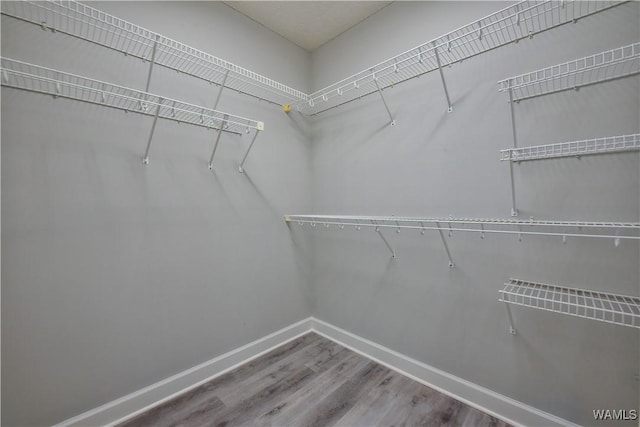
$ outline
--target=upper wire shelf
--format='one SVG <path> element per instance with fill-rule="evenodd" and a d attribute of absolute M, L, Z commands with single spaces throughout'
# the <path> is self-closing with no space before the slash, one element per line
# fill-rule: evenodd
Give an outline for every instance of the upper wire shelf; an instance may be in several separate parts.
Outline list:
<path fill-rule="evenodd" d="M 567 62 L 509 78 L 498 82 L 499 91 L 512 91 L 512 101 L 518 101 L 551 93 L 572 89 L 578 89 L 579 87 L 629 76 L 640 73 L 640 42 L 638 42 Z"/>
<path fill-rule="evenodd" d="M 21 1 L 0 2 L 1 13 L 19 19 L 39 25 L 46 29 L 63 33 L 89 41 L 144 60 L 151 60 L 155 63 L 213 83 L 226 86 L 239 92 L 281 105 L 308 98 L 306 94 L 269 78 L 134 24 L 73 0 L 50 0 L 45 2 Z"/>
<path fill-rule="evenodd" d="M 263 130 L 265 126 L 262 122 L 156 95 L 52 69 L 7 58 L 1 58 L 1 84 L 4 86 L 62 97 L 151 116 L 188 124 L 240 134 L 247 133 L 252 129 Z"/>
<path fill-rule="evenodd" d="M 633 134 L 629 135 L 616 136 L 550 144 L 517 148 L 505 149 L 500 151 L 501 155 L 500 161 L 509 161 L 516 162 L 543 159 L 565 157 L 573 157 L 585 155 L 611 153 L 636 151 L 640 150 L 640 134 Z"/>
<path fill-rule="evenodd" d="M 526 0 L 494 13 L 375 65 L 317 91 L 295 104 L 298 110 L 310 114 L 316 114 L 377 91 L 376 83 L 383 89 L 432 71 L 439 69 L 438 60 L 443 67 L 533 35 L 623 3 L 625 1 L 589 1 L 571 0 L 553 1 L 549 0 L 541 2 Z"/>
<path fill-rule="evenodd" d="M 510 279 L 499 292 L 500 296 L 499 301 L 578 317 L 585 318 L 631 327 L 640 328 L 640 297 L 635 297 L 545 284 L 515 279 Z M 511 330 L 515 331 L 512 324 Z"/>
<path fill-rule="evenodd" d="M 404 229 L 421 230 L 435 230 L 488 233 L 501 233 L 523 235 L 541 235 L 567 237 L 595 237 L 619 239 L 640 240 L 640 223 L 634 222 L 571 221 L 549 220 L 533 220 L 462 218 L 446 217 L 442 218 L 422 217 L 366 216 L 320 215 L 285 215 L 285 221 L 293 223 L 316 225 L 321 225 L 325 227 L 336 226 L 340 228 L 347 226 L 358 228 L 363 227 L 372 227 L 394 229 L 398 231 Z"/>

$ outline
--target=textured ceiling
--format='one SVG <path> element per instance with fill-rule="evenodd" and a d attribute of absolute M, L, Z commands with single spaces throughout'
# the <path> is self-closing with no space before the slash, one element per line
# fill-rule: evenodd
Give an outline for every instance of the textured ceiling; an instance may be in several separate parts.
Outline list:
<path fill-rule="evenodd" d="M 245 15 L 284 37 L 295 44 L 307 50 L 312 51 L 391 3 L 387 1 L 227 1 L 226 4 Z"/>

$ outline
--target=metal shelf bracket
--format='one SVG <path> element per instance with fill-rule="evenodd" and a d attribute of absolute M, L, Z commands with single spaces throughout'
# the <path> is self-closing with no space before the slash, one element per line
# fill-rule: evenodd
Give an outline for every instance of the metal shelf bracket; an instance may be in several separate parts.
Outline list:
<path fill-rule="evenodd" d="M 210 159 L 208 165 L 209 169 L 212 170 L 213 168 L 213 160 L 218 147 L 223 128 L 223 123 L 220 123 L 218 131 Z M 225 114 L 225 118 L 227 117 Z"/>
<path fill-rule="evenodd" d="M 443 86 L 448 106 L 448 111 L 450 114 L 453 110 L 452 104 L 449 95 L 441 64 L 440 55 L 439 57 L 437 42 L 435 41 L 433 42 L 435 55 L 439 72 Z M 480 33 L 480 39 L 481 37 L 481 31 Z"/>
<path fill-rule="evenodd" d="M 148 165 L 149 163 L 149 153 L 152 140 L 156 126 L 158 118 L 164 99 L 160 98 L 156 108 L 156 111 L 153 120 L 152 125 L 149 136 L 145 152 L 143 159 L 143 164 Z"/>
<path fill-rule="evenodd" d="M 372 77 L 375 84 L 377 90 L 379 94 L 390 119 L 390 125 L 395 127 L 396 123 L 391 113 L 383 94 L 382 91 L 379 86 L 377 77 L 376 76 L 374 72 L 372 70 Z"/>
<path fill-rule="evenodd" d="M 452 258 L 448 245 L 444 236 L 439 222 L 436 222 L 436 226 L 437 228 L 442 242 L 448 257 L 449 263 L 448 262 L 449 268 L 454 268 L 455 265 Z"/>
<path fill-rule="evenodd" d="M 248 155 L 251 150 L 260 131 L 260 129 L 257 129 L 245 154 L 238 168 L 240 173 L 244 173 L 244 171 L 243 166 L 246 160 Z"/>
<path fill-rule="evenodd" d="M 516 335 L 517 333 L 517 329 L 514 328 L 514 324 L 513 320 L 512 315 L 509 304 L 505 302 L 505 306 L 506 308 L 509 321 L 509 333 L 513 335 Z"/>
<path fill-rule="evenodd" d="M 378 234 L 385 244 L 388 249 L 391 253 L 392 254 L 392 258 L 395 259 L 396 257 L 396 253 L 395 251 L 380 230 L 380 228 L 376 226 L 375 229 L 376 233 Z"/>

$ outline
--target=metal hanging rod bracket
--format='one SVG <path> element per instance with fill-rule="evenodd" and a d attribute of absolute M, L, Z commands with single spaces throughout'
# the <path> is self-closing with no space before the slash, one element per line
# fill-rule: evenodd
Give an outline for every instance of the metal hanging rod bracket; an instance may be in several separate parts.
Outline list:
<path fill-rule="evenodd" d="M 509 90 L 509 99 L 511 120 L 513 148 L 516 149 L 517 147 L 517 138 L 515 116 L 513 102 L 513 92 L 511 88 Z M 510 174 L 511 194 L 512 201 L 511 214 L 512 217 L 518 216 L 519 213 L 517 207 L 516 203 L 516 199 L 513 166 L 510 162 L 509 169 Z"/>
<path fill-rule="evenodd" d="M 436 222 L 436 224 L 439 234 L 440 237 L 446 252 L 448 259 L 448 264 L 449 268 L 454 268 L 455 265 L 452 258 L 448 245 L 444 236 L 441 228 L 439 222 Z M 450 225 L 449 231 L 450 229 L 450 237 L 452 232 Z"/>
<path fill-rule="evenodd" d="M 395 259 L 396 257 L 396 253 L 395 251 L 380 230 L 380 228 L 376 226 L 375 229 L 376 233 L 378 234 L 385 244 L 388 249 L 391 253 L 392 254 L 392 258 Z"/>
<path fill-rule="evenodd" d="M 446 83 L 438 50 L 438 45 L 437 47 L 436 41 L 433 41 L 434 46 L 433 51 L 434 49 L 438 70 L 440 75 L 444 90 L 445 96 L 447 101 L 448 107 L 447 111 L 450 113 L 454 110 L 450 99 Z M 481 37 L 481 31 L 480 33 L 480 39 Z"/>
<path fill-rule="evenodd" d="M 248 148 L 238 168 L 240 173 L 244 173 L 244 171 L 243 167 L 248 155 L 252 148 L 254 144 L 260 130 L 256 130 Z"/>
<path fill-rule="evenodd" d="M 223 91 L 225 87 L 229 74 L 229 70 L 226 70 L 225 74 L 216 98 L 213 108 L 215 110 L 217 107 Z"/>
<path fill-rule="evenodd" d="M 506 301 L 505 304 L 509 322 L 509 333 L 513 335 L 517 335 L 517 329 L 513 326 L 514 324 L 512 315 L 509 304 Z"/>
<path fill-rule="evenodd" d="M 391 113 L 383 94 L 382 91 L 379 86 L 377 76 L 376 78 L 375 73 L 372 76 L 377 90 L 379 94 L 390 119 L 390 125 L 395 127 L 396 123 Z"/>
<path fill-rule="evenodd" d="M 149 163 L 149 153 L 152 140 L 155 130 L 158 118 L 164 99 L 160 98 L 156 108 L 156 111 L 153 120 L 152 125 L 149 136 L 145 152 L 143 159 L 143 164 L 148 165 Z"/>
<path fill-rule="evenodd" d="M 212 170 L 213 168 L 213 160 L 218 147 L 221 135 L 223 130 L 224 125 L 222 122 L 219 126 L 215 142 L 212 151 L 208 165 L 209 169 Z"/>
<path fill-rule="evenodd" d="M 150 83 L 153 69 L 155 62 L 155 60 L 157 49 L 158 40 L 159 36 L 156 36 L 156 40 L 153 42 L 153 46 L 152 51 L 147 78 L 145 89 L 145 92 L 149 92 Z"/>

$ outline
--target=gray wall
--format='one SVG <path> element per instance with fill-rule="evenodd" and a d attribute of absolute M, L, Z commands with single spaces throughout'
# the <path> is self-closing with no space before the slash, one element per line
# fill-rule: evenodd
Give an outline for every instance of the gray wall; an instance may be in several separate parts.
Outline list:
<path fill-rule="evenodd" d="M 457 268 L 450 270 L 437 235 L 405 232 L 388 236 L 399 255 L 393 262 L 373 231 L 287 229 L 280 215 L 293 212 L 508 217 L 510 208 L 508 165 L 498 162 L 498 150 L 511 145 L 508 103 L 495 84 L 501 78 L 639 40 L 639 4 L 631 3 L 453 66 L 445 71 L 456 111 L 447 115 L 439 77 L 433 73 L 384 91 L 399 125 L 390 129 L 381 102 L 372 95 L 317 117 L 310 132 L 299 114 L 283 115 L 280 108 L 226 91 L 218 108 L 265 121 L 267 128 L 252 150 L 243 176 L 236 167 L 249 142 L 248 138 L 224 135 L 213 174 L 206 167 L 214 133 L 188 126 L 159 121 L 148 168 L 139 164 L 152 119 L 39 95 L 2 88 L 2 247 L 3 425 L 51 424 L 138 389 L 306 317 L 309 313 L 395 350 L 516 399 L 580 423 L 593 424 L 591 408 L 631 408 L 638 405 L 638 331 L 521 308 L 512 309 L 519 335 L 508 335 L 506 310 L 496 301 L 502 282 L 509 277 L 638 295 L 638 244 L 571 238 L 566 245 L 553 238 L 501 236 L 456 233 L 449 241 Z M 96 6 L 302 90 L 318 88 L 507 5 L 503 3 L 395 3 L 315 52 L 312 56 L 219 3 L 104 3 Z M 638 153 L 533 162 L 515 167 L 521 218 L 638 220 L 640 183 Z M 636 77 L 519 103 L 516 107 L 520 145 L 639 132 L 639 81 Z M 147 67 L 140 61 L 2 17 L 2 55 L 134 87 L 144 88 Z M 150 90 L 195 103 L 212 106 L 217 88 L 156 67 Z"/>
<path fill-rule="evenodd" d="M 314 235 L 313 314 L 323 320 L 470 381 L 578 423 L 593 424 L 592 408 L 638 408 L 639 335 L 638 330 L 519 307 L 511 308 L 519 335 L 509 335 L 505 306 L 497 301 L 499 288 L 510 277 L 631 295 L 639 295 L 639 243 L 623 242 L 617 249 L 611 241 L 574 238 L 563 245 L 560 239 L 532 236 L 519 243 L 516 236 L 489 235 L 482 241 L 477 233 L 455 233 L 448 242 L 457 267 L 451 270 L 437 233 L 387 232 L 387 236 L 399 256 L 394 261 L 373 230 L 301 229 L 296 225 L 294 235 Z M 508 102 L 495 83 L 500 79 L 640 40 L 639 3 L 632 2 L 457 64 L 444 70 L 455 110 L 448 114 L 439 75 L 434 72 L 384 91 L 398 125 L 392 128 L 378 95 L 370 96 L 319 115 L 313 125 L 313 213 L 369 215 L 488 217 L 510 218 L 509 165 L 499 161 L 499 150 L 512 145 Z M 638 221 L 640 217 L 640 182 L 638 153 L 529 162 L 514 166 L 521 218 Z M 313 53 L 314 88 L 345 77 L 395 53 L 417 45 L 419 31 L 423 31 L 422 42 L 506 5 L 480 2 L 469 3 L 399 2 L 393 4 Z M 636 76 L 515 104 L 519 144 L 523 146 L 639 132 L 640 79 Z M 422 24 L 409 30 L 407 23 Z"/>
<path fill-rule="evenodd" d="M 281 216 L 291 210 L 306 211 L 311 208 L 310 146 L 307 131 L 277 107 L 230 91 L 223 93 L 219 109 L 264 121 L 267 129 L 259 136 L 245 166 L 247 174 L 238 173 L 237 166 L 250 142 L 250 136 L 223 135 L 213 174 L 207 167 L 215 133 L 191 126 L 159 121 L 150 152 L 151 164 L 145 168 L 141 162 L 152 118 L 2 87 L 2 425 L 44 425 L 58 422 L 138 389 L 259 338 L 308 316 L 310 311 L 306 254 L 295 248 Z M 309 66 L 309 54 L 220 3 L 121 3 L 104 3 L 97 6 L 304 90 Z M 148 66 L 139 60 L 2 16 L 2 55 L 143 89 Z M 201 81 L 156 67 L 150 88 L 154 92 L 211 107 L 218 89 Z"/>

